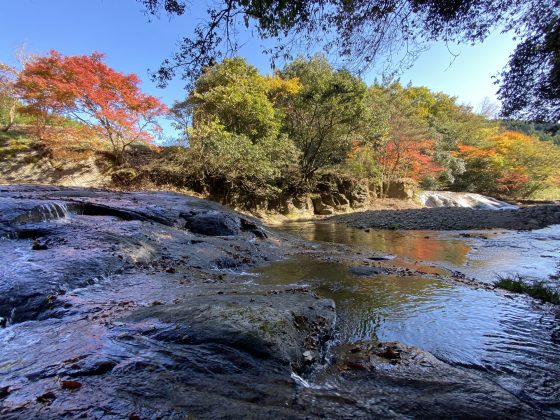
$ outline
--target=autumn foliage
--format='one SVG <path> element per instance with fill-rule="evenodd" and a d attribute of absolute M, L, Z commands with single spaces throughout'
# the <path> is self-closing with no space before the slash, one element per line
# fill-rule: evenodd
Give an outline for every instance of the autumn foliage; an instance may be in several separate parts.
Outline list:
<path fill-rule="evenodd" d="M 135 75 L 121 73 L 110 68 L 103 61 L 103 54 L 95 53 L 88 56 L 64 56 L 53 50 L 48 56 L 38 57 L 27 64 L 19 75 L 16 85 L 21 98 L 26 105 L 26 112 L 34 116 L 39 137 L 46 138 L 54 117 L 65 116 L 89 128 L 111 144 L 116 161 L 122 162 L 126 148 L 134 142 L 150 142 L 161 130 L 156 118 L 167 112 L 167 107 L 156 98 L 142 93 L 139 87 L 140 79 Z"/>
<path fill-rule="evenodd" d="M 560 160 L 560 150 L 553 144 L 542 141 L 515 131 L 504 131 L 500 130 L 477 145 L 458 144 L 456 155 L 466 162 L 466 171 L 458 185 L 466 189 L 474 187 L 483 193 L 522 196 L 528 196 L 546 186 L 560 186 L 558 167 Z"/>
<path fill-rule="evenodd" d="M 117 164 L 132 163 L 133 158 L 125 162 L 126 151 L 134 142 L 151 143 L 162 131 L 158 123 L 160 117 L 169 115 L 173 120 L 172 126 L 181 131 L 180 146 L 173 149 L 149 169 L 147 179 L 174 179 L 188 188 L 222 198 L 224 202 L 255 207 L 293 195 L 312 192 L 325 172 L 346 176 L 351 180 L 367 178 L 382 198 L 400 178 L 413 179 L 422 188 L 477 192 L 496 196 L 529 197 L 543 190 L 555 195 L 560 189 L 560 148 L 552 142 L 503 128 L 503 123 L 475 113 L 471 107 L 457 103 L 457 98 L 424 87 L 404 86 L 397 81 L 376 82 L 369 86 L 347 70 L 333 68 L 325 57 L 299 58 L 271 75 L 264 75 L 240 57 L 232 58 L 207 67 L 184 100 L 175 103 L 170 112 L 157 98 L 142 93 L 137 75 L 121 73 L 107 66 L 101 53 L 81 56 L 66 56 L 52 50 L 48 55 L 26 61 L 21 71 L 0 66 L 0 98 L 7 99 L 4 114 L 9 116 L 16 104 L 21 106 L 37 137 L 54 158 L 78 160 L 110 147 Z M 8 117 L 7 127 L 14 125 Z"/>

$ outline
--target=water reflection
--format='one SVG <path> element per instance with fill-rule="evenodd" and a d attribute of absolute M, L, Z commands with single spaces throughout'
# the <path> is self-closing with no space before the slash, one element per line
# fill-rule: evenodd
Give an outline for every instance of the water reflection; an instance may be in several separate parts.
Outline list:
<path fill-rule="evenodd" d="M 427 350 L 446 362 L 475 369 L 526 401 L 540 403 L 560 416 L 560 323 L 552 307 L 538 304 L 523 296 L 511 298 L 497 293 L 475 289 L 435 279 L 411 276 L 403 277 L 385 275 L 366 277 L 353 275 L 345 264 L 319 261 L 302 257 L 270 264 L 255 270 L 258 276 L 251 278 L 259 283 L 279 285 L 305 285 L 324 297 L 332 298 L 337 306 L 339 339 L 346 343 L 375 338 L 385 341 L 398 341 Z M 457 245 L 441 246 L 435 255 L 445 255 L 446 251 Z M 339 239 L 326 237 L 324 227 L 315 230 L 323 240 Z M 385 236 L 386 250 L 395 250 Z M 401 235 L 394 235 L 396 242 L 403 240 Z M 356 232 L 354 238 L 360 238 L 362 234 Z M 309 230 L 303 234 L 308 238 Z"/>
<path fill-rule="evenodd" d="M 467 260 L 467 256 L 471 249 L 470 243 L 458 239 L 438 240 L 438 233 L 433 231 L 371 230 L 360 230 L 339 224 L 327 223 L 294 222 L 282 225 L 282 230 L 297 234 L 308 240 L 324 242 L 341 243 L 359 247 L 363 247 L 378 251 L 423 261 L 445 261 L 457 265 L 463 265 Z"/>
<path fill-rule="evenodd" d="M 342 224 L 302 222 L 293 222 L 282 225 L 281 230 L 296 234 L 312 241 L 340 243 L 375 251 L 387 253 L 415 261 L 429 262 L 434 265 L 460 271 L 469 276 L 485 282 L 494 282 L 498 274 L 503 275 L 512 275 L 519 274 L 526 277 L 542 280 L 546 280 L 549 275 L 556 273 L 560 264 L 560 224 L 535 231 L 522 232 L 499 230 L 475 231 L 464 232 L 456 231 L 446 231 L 359 230 Z M 401 265 L 411 266 L 409 261 L 400 261 Z"/>

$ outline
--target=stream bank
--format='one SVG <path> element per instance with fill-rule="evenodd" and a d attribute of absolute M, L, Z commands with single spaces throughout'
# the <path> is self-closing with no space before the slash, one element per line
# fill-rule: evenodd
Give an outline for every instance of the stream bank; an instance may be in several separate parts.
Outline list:
<path fill-rule="evenodd" d="M 416 209 L 394 210 L 373 210 L 340 215 L 330 217 L 328 220 L 334 223 L 344 223 L 359 229 L 395 229 L 418 230 L 457 230 L 490 229 L 530 230 L 543 228 L 555 224 L 560 224 L 560 204 L 534 206 L 517 209 L 489 210 L 464 207 L 443 207 Z"/>

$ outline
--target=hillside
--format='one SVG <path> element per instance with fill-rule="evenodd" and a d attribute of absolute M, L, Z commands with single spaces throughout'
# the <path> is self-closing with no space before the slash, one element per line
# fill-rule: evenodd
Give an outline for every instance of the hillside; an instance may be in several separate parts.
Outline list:
<path fill-rule="evenodd" d="M 15 183 L 48 184 L 66 186 L 97 187 L 104 187 L 109 185 L 110 181 L 108 174 L 108 163 L 100 156 L 92 155 L 80 160 L 57 160 L 49 156 L 44 147 L 32 139 L 27 130 L 21 129 L 8 132 L 0 132 L 0 183 Z"/>

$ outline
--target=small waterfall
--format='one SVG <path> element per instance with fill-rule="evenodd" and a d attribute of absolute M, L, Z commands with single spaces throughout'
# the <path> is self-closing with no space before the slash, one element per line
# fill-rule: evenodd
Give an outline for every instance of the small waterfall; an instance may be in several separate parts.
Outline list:
<path fill-rule="evenodd" d="M 497 210 L 516 209 L 519 207 L 514 205 L 489 197 L 474 193 L 451 192 L 445 191 L 423 191 L 419 197 L 424 207 L 434 208 L 435 207 L 464 207 L 489 210 Z"/>
<path fill-rule="evenodd" d="M 39 210 L 43 217 L 42 218 L 44 222 L 55 219 L 68 219 L 70 215 L 67 205 L 64 203 L 49 202 L 41 205 Z"/>
<path fill-rule="evenodd" d="M 291 375 L 292 380 L 299 386 L 300 386 L 304 388 L 320 390 L 321 389 L 332 389 L 332 385 L 331 387 L 330 384 L 325 384 L 319 385 L 311 383 L 306 380 L 294 372 L 292 372 Z"/>
<path fill-rule="evenodd" d="M 30 223 L 47 222 L 53 220 L 68 220 L 72 212 L 67 203 L 59 202 L 48 202 L 35 207 L 18 217 L 12 222 L 17 223 Z M 74 205 L 71 210 L 75 210 Z"/>

